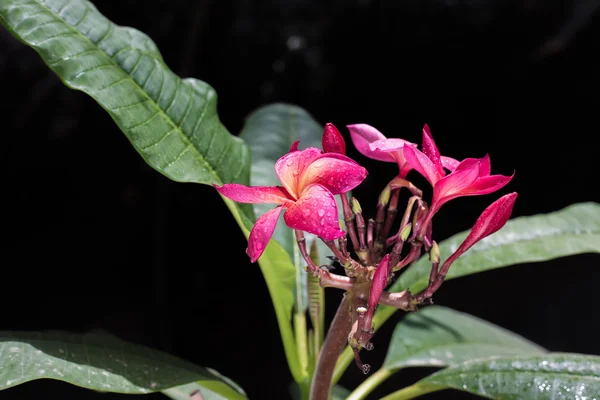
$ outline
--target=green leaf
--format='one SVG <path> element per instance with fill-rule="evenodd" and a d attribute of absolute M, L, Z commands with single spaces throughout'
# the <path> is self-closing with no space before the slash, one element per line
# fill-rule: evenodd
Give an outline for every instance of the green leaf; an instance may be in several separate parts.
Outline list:
<path fill-rule="evenodd" d="M 0 391 L 32 380 L 46 378 L 60 380 L 82 387 L 99 391 L 132 394 L 137 394 L 163 391 L 179 385 L 196 382 L 202 394 L 211 399 L 246 399 L 245 394 L 239 387 L 213 370 L 200 367 L 160 351 L 128 343 L 108 334 L 95 332 L 84 334 L 76 334 L 54 331 L 47 332 L 0 332 Z"/>
<path fill-rule="evenodd" d="M 291 324 L 294 299 L 295 275 L 297 269 L 290 263 L 288 253 L 276 241 L 271 240 L 264 251 L 258 262 L 267 285 L 273 303 L 286 356 L 290 370 L 296 382 L 304 382 L 306 378 L 306 371 L 302 371 L 298 357 L 294 335 Z M 240 213 L 234 202 L 226 198 L 222 197 L 247 239 L 250 232 L 247 224 L 243 222 L 244 215 Z"/>
<path fill-rule="evenodd" d="M 404 367 L 421 366 L 430 366 L 441 367 L 461 363 L 468 360 L 499 355 L 511 355 L 540 354 L 546 352 L 543 348 L 505 329 L 465 313 L 439 306 L 428 306 L 418 312 L 408 314 L 395 328 L 383 367 L 389 370 L 397 370 Z"/>
<path fill-rule="evenodd" d="M 440 371 L 416 383 L 423 393 L 450 388 L 468 392 L 492 399 L 512 400 L 543 399 L 559 399 L 596 400 L 600 399 L 600 356 L 564 353 L 551 353 L 545 355 L 521 357 L 495 357 L 469 361 Z M 384 398 L 388 400 L 414 398 L 414 396 L 401 396 L 394 394 Z"/>
<path fill-rule="evenodd" d="M 231 182 L 247 183 L 249 175 L 249 152 L 242 140 L 231 135 L 221 123 L 216 112 L 216 92 L 206 83 L 196 79 L 180 79 L 165 64 L 156 46 L 148 36 L 134 29 L 115 25 L 101 14 L 91 2 L 83 0 L 0 0 L 0 20 L 14 36 L 33 48 L 68 87 L 85 92 L 107 111 L 149 165 L 172 180 L 208 184 Z"/>
<path fill-rule="evenodd" d="M 551 259 L 589 252 L 600 252 L 600 204 L 590 202 L 571 205 L 557 212 L 516 218 L 508 221 L 502 229 L 474 246 L 453 264 L 446 280 L 521 263 L 546 261 Z M 410 288 L 413 293 L 418 293 L 427 286 L 430 269 L 428 257 L 424 256 L 402 273 L 397 281 L 386 290 L 393 292 L 397 292 Z M 448 257 L 460 244 L 468 234 L 467 230 L 439 243 L 442 260 Z M 376 330 L 398 310 L 392 307 L 380 305 L 374 315 L 373 323 Z M 339 359 L 333 381 L 337 382 L 348 365 L 352 362 L 353 356 L 351 349 L 347 347 Z"/>
<path fill-rule="evenodd" d="M 347 398 L 350 394 L 350 390 L 346 389 L 346 388 L 339 385 L 335 385 L 332 387 L 331 394 L 331 400 L 343 400 Z"/>

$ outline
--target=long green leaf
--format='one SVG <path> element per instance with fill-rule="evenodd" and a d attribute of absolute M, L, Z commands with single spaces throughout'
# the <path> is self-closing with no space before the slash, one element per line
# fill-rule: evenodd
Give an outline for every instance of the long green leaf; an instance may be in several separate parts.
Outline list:
<path fill-rule="evenodd" d="M 231 135 L 221 123 L 216 112 L 216 93 L 207 83 L 194 79 L 180 79 L 167 67 L 154 43 L 144 34 L 131 28 L 117 26 L 100 14 L 91 2 L 83 0 L 0 0 L 0 22 L 16 37 L 37 51 L 45 62 L 67 86 L 84 92 L 92 97 L 108 112 L 148 164 L 174 181 L 216 184 L 235 182 L 248 184 L 250 155 L 248 147 L 242 140 Z M 273 259 L 260 262 L 276 311 L 290 368 L 296 378 L 300 377 L 296 359 L 286 342 L 289 335 L 289 313 L 278 309 L 276 305 L 293 303 L 288 294 L 294 288 L 294 278 L 289 278 L 285 262 L 285 253 L 278 251 L 275 243 L 267 253 L 275 254 Z M 254 221 L 253 207 L 227 202 L 229 207 L 246 236 Z"/>
<path fill-rule="evenodd" d="M 460 363 L 473 359 L 499 355 L 538 354 L 546 352 L 543 348 L 505 329 L 465 313 L 439 306 L 429 306 L 415 313 L 408 314 L 396 327 L 392 336 L 389 349 L 383 367 L 389 370 L 397 370 L 401 368 L 415 366 L 432 366 L 441 367 Z"/>
<path fill-rule="evenodd" d="M 526 400 L 530 399 L 541 400 L 600 400 L 600 356 L 563 353 L 551 353 L 546 355 L 522 357 L 495 357 L 471 361 L 442 370 L 418 382 L 412 392 L 410 387 L 385 397 L 384 400 L 402 400 L 411 399 L 425 393 L 450 388 L 468 392 L 492 399 L 513 400 Z"/>
<path fill-rule="evenodd" d="M 524 263 L 545 261 L 561 257 L 584 253 L 600 253 L 600 204 L 589 202 L 571 205 L 557 212 L 516 218 L 511 220 L 499 231 L 477 244 L 455 262 L 452 266 L 446 280 L 452 279 L 493 269 Z M 430 268 L 428 257 L 423 257 L 400 275 L 399 279 L 387 290 L 397 292 L 410 288 L 413 293 L 417 293 L 427 286 Z M 455 235 L 440 243 L 440 248 L 442 260 L 448 257 L 460 244 L 468 234 L 468 230 Z M 394 308 L 380 305 L 375 313 L 373 321 L 376 330 L 398 310 Z M 346 348 L 338 362 L 334 376 L 334 383 L 338 380 L 353 358 L 351 349 Z"/>
<path fill-rule="evenodd" d="M 408 314 L 396 327 L 392 336 L 387 355 L 382 368 L 357 387 L 348 400 L 362 399 L 376 387 L 398 370 L 408 367 L 443 367 L 460 364 L 470 360 L 493 356 L 520 355 L 536 355 L 546 353 L 545 349 L 505 329 L 465 313 L 439 306 L 429 306 L 415 313 Z"/>
<path fill-rule="evenodd" d="M 135 29 L 117 26 L 100 14 L 92 3 L 82 0 L 0 0 L 0 21 L 19 39 L 34 49 L 67 86 L 84 92 L 93 98 L 108 112 L 148 164 L 174 181 L 210 184 L 228 182 L 249 182 L 249 152 L 242 140 L 231 135 L 221 123 L 216 112 L 216 92 L 208 84 L 196 79 L 181 79 L 166 66 L 158 50 L 149 37 Z"/>
<path fill-rule="evenodd" d="M 245 394 L 238 386 L 215 371 L 197 366 L 188 362 L 159 351 L 125 342 L 113 336 L 102 333 L 74 334 L 55 331 L 48 332 L 0 332 L 0 391 L 32 380 L 46 378 L 59 380 L 90 389 L 106 392 L 137 394 L 161 391 L 192 382 L 197 382 L 198 388 L 206 398 L 217 399 L 246 399 Z"/>

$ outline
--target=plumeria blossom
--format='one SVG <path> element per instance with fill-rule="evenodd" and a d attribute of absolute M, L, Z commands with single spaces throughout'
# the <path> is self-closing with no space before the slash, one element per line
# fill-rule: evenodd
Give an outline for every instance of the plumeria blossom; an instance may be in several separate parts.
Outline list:
<path fill-rule="evenodd" d="M 312 233 L 326 240 L 338 239 L 346 233 L 340 229 L 337 207 L 334 196 L 352 190 L 366 178 L 367 171 L 350 158 L 338 153 L 323 153 L 320 149 L 312 148 L 297 150 L 297 141 L 287 154 L 280 158 L 275 165 L 276 174 L 283 186 L 260 186 L 250 187 L 238 184 L 214 185 L 220 194 L 232 200 L 243 203 L 267 203 L 278 205 L 258 218 L 249 235 L 247 252 L 253 263 L 260 257 L 273 234 L 280 213 L 285 209 L 284 220 L 288 227 Z"/>
<path fill-rule="evenodd" d="M 417 145 L 408 141 L 397 138 L 386 138 L 382 133 L 372 126 L 365 124 L 356 124 L 347 126 L 350 132 L 352 140 L 355 146 L 360 153 L 370 158 L 381 161 L 392 162 L 397 162 L 399 169 L 399 176 L 404 179 L 413 168 L 411 164 L 407 162 L 403 150 L 404 148 L 413 147 L 417 148 Z M 451 171 L 459 162 L 449 157 L 441 156 L 437 155 L 443 166 Z M 429 131 L 428 125 L 424 125 L 426 130 Z"/>
<path fill-rule="evenodd" d="M 408 164 L 426 178 L 433 187 L 433 197 L 431 202 L 430 215 L 435 214 L 443 204 L 457 197 L 488 194 L 500 189 L 508 183 L 515 176 L 490 175 L 491 170 L 490 157 L 486 154 L 482 159 L 468 158 L 460 162 L 450 158 L 441 156 L 426 124 L 423 130 L 423 151 L 407 145 L 403 150 L 404 156 Z M 452 172 L 446 176 L 445 168 Z"/>

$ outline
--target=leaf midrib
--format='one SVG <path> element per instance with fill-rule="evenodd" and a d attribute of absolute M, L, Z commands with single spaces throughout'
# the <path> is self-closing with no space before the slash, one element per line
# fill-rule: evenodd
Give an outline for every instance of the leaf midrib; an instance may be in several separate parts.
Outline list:
<path fill-rule="evenodd" d="M 16 6 L 7 8 L 7 12 L 18 6 L 23 6 L 29 4 L 36 4 L 44 8 L 50 14 L 54 16 L 58 19 L 73 32 L 80 37 L 85 39 L 89 43 L 98 48 L 106 57 L 110 59 L 111 63 L 123 72 L 127 77 L 126 79 L 132 82 L 157 111 L 164 116 L 173 129 L 177 131 L 187 145 L 185 149 L 192 146 L 198 158 L 216 180 L 219 185 L 223 183 L 220 177 L 196 147 L 185 134 L 166 111 L 161 108 L 129 73 L 119 65 L 99 43 L 108 37 L 114 30 L 115 23 L 107 19 L 110 25 L 107 33 L 96 43 L 62 18 L 59 12 L 55 12 L 43 2 L 37 1 L 30 3 L 21 3 Z M 121 50 L 130 49 L 137 51 L 142 55 L 140 59 L 146 56 L 150 57 L 161 65 L 165 70 L 170 70 L 166 64 L 154 54 L 143 50 L 130 47 L 125 47 L 114 54 L 118 54 Z M 214 89 L 211 87 L 206 95 L 205 109 L 211 94 L 214 94 Z M 90 5 L 85 3 L 86 11 L 80 23 L 86 18 L 90 10 Z M 68 0 L 66 4 L 63 6 L 63 10 L 71 4 L 71 0 Z M 196 125 L 204 119 L 205 111 L 204 109 L 202 115 Z M 182 78 L 176 75 L 178 82 L 182 83 Z M 106 108 L 109 113 L 113 113 L 113 110 Z M 55 64 L 61 61 L 56 61 L 51 64 Z M 46 64 L 51 68 L 54 69 L 50 64 Z M 64 82 L 68 85 L 68 81 Z M 94 97 L 90 92 L 90 96 Z M 104 108 L 102 104 L 98 103 Z"/>

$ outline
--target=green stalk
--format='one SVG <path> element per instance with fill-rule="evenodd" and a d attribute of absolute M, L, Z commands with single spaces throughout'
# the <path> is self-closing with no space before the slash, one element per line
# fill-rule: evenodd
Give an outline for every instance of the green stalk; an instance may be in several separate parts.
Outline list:
<path fill-rule="evenodd" d="M 362 400 L 386 379 L 391 376 L 395 372 L 384 368 L 381 368 L 376 372 L 371 375 L 356 388 L 350 395 L 346 400 Z"/>

